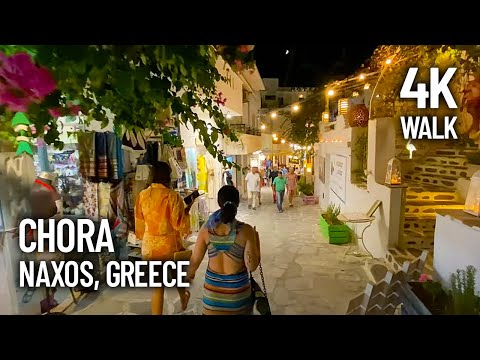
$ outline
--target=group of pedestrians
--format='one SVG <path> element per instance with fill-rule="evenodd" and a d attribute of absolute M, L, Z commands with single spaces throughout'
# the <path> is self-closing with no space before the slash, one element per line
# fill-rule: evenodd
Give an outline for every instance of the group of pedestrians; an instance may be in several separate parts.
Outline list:
<path fill-rule="evenodd" d="M 267 180 L 272 189 L 273 197 L 273 202 L 277 204 L 277 208 L 280 214 L 284 211 L 283 206 L 285 194 L 287 193 L 290 208 L 293 207 L 293 199 L 297 191 L 297 185 L 298 177 L 293 167 L 287 170 L 285 166 L 282 170 L 278 170 L 278 166 L 274 166 L 272 170 L 268 174 Z M 261 204 L 261 189 L 265 182 L 260 175 L 258 167 L 252 167 L 250 171 L 246 176 L 245 181 L 245 191 L 247 192 L 248 204 L 248 208 L 251 209 L 256 210 L 257 206 L 257 199 L 260 206 Z"/>

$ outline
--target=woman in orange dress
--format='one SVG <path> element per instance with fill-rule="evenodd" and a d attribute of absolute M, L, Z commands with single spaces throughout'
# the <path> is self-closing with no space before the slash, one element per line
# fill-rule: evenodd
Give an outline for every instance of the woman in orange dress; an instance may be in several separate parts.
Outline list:
<path fill-rule="evenodd" d="M 191 233 L 190 227 L 189 214 L 190 207 L 186 207 L 183 198 L 175 191 L 169 188 L 171 180 L 171 168 L 166 162 L 159 162 L 153 166 L 153 183 L 139 194 L 136 200 L 135 211 L 135 230 L 137 238 L 142 240 L 142 256 L 144 260 L 158 260 L 162 261 L 173 260 L 173 254 L 178 251 L 184 250 L 182 241 L 184 237 Z M 163 315 L 164 287 L 159 287 L 153 289 L 152 300 L 152 315 Z M 185 288 L 177 288 L 182 306 L 182 310 L 186 310 L 190 294 Z"/>

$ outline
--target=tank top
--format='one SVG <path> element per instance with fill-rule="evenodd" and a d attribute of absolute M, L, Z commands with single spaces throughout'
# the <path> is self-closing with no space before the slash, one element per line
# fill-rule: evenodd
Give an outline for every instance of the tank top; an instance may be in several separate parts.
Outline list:
<path fill-rule="evenodd" d="M 229 257 L 236 262 L 240 263 L 244 261 L 244 255 L 245 247 L 241 245 L 237 242 L 237 236 L 241 227 L 244 223 L 234 220 L 231 224 L 231 230 L 228 235 L 222 236 L 213 233 L 214 229 L 209 229 L 209 241 L 207 247 L 209 259 L 216 256 L 220 253 L 224 253 Z"/>

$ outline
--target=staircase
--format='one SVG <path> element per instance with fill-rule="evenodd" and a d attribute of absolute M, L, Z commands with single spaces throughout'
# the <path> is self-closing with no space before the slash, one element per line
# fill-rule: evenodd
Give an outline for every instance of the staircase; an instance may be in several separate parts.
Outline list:
<path fill-rule="evenodd" d="M 408 185 L 406 196 L 404 227 L 404 236 L 398 245 L 398 249 L 390 249 L 391 256 L 400 263 L 418 254 L 418 250 L 433 250 L 434 235 L 436 218 L 436 211 L 442 209 L 464 209 L 464 201 L 456 191 L 456 183 L 458 179 L 469 178 L 468 163 L 466 156 L 468 152 L 478 151 L 478 148 L 469 147 L 457 148 L 450 148 L 452 144 L 444 143 L 437 148 L 426 152 L 423 156 L 419 155 L 417 159 L 403 175 L 403 179 Z M 431 270 L 433 251 L 430 252 L 427 262 L 426 270 Z"/>

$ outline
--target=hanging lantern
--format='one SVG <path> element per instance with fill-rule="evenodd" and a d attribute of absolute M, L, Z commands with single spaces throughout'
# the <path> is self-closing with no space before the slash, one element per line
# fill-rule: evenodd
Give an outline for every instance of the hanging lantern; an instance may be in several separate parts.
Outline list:
<path fill-rule="evenodd" d="M 344 115 L 348 113 L 349 105 L 349 100 L 346 98 L 340 98 L 338 102 L 338 111 L 340 115 Z"/>
<path fill-rule="evenodd" d="M 329 112 L 327 111 L 326 111 L 322 113 L 322 122 L 327 123 L 329 122 L 330 116 Z"/>
<path fill-rule="evenodd" d="M 385 184 L 392 185 L 399 185 L 402 183 L 401 180 L 401 163 L 397 158 L 393 158 L 388 161 L 385 183 Z"/>
<path fill-rule="evenodd" d="M 470 185 L 468 191 L 466 199 L 464 211 L 475 216 L 480 217 L 480 170 L 473 174 L 470 180 Z"/>
<path fill-rule="evenodd" d="M 369 113 L 368 109 L 365 104 L 358 104 L 353 106 L 351 110 L 349 112 L 347 117 L 348 123 L 351 127 L 363 127 L 368 125 Z"/>

